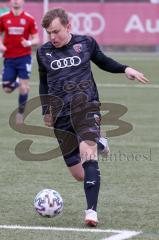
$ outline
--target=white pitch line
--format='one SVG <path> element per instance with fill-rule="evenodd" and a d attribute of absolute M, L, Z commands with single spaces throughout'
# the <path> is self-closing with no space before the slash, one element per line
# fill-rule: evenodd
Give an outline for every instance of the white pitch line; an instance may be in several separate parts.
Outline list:
<path fill-rule="evenodd" d="M 122 233 L 116 234 L 107 238 L 101 239 L 104 240 L 126 240 L 138 235 L 142 233 L 140 232 L 131 231 L 127 231 L 123 230 L 125 231 L 120 232 Z"/>
<path fill-rule="evenodd" d="M 143 232 L 130 231 L 126 230 L 122 230 L 104 229 L 92 229 L 74 228 L 68 228 L 56 227 L 52 227 L 34 226 L 30 226 L 12 225 L 0 225 L 0 229 L 18 230 L 35 230 L 40 231 L 38 230 L 45 231 L 57 231 L 80 232 L 87 232 L 104 233 L 114 233 L 114 235 L 107 238 L 101 239 L 104 240 L 125 240 L 129 239 L 134 236 L 136 236 L 142 233 Z"/>
<path fill-rule="evenodd" d="M 97 86 L 100 87 L 115 88 L 142 88 L 153 89 L 157 89 L 159 88 L 159 84 L 146 84 L 148 85 L 142 84 L 136 84 L 138 85 L 132 84 L 118 84 L 102 83 L 97 83 Z M 29 85 L 32 86 L 37 86 L 40 84 L 36 82 L 30 82 Z M 0 82 L 0 85 L 2 85 L 2 82 Z"/>
<path fill-rule="evenodd" d="M 138 85 L 131 84 L 133 85 L 129 84 L 116 84 L 102 83 L 98 83 L 97 86 L 100 87 L 107 87 L 114 88 L 112 87 L 119 88 L 151 88 L 149 89 L 159 88 L 159 84 L 146 84 L 148 85 L 142 84 L 136 84 Z"/>
<path fill-rule="evenodd" d="M 37 230 L 54 231 L 66 231 L 83 232 L 89 232 L 104 233 L 104 232 L 107 233 L 119 233 L 123 231 L 120 230 L 104 229 L 91 229 L 75 228 L 69 228 L 57 227 L 53 227 L 49 226 L 51 227 L 37 226 L 30 226 L 14 225 L 0 225 L 0 229 L 11 229 L 28 230 Z"/>

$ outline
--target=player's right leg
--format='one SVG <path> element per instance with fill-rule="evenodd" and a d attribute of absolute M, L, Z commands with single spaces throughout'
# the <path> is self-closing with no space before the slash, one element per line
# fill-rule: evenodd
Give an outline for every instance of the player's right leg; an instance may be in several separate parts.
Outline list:
<path fill-rule="evenodd" d="M 19 85 L 20 84 L 16 81 L 17 73 L 16 75 L 16 70 L 14 66 L 14 60 L 12 59 L 7 59 L 9 58 L 5 59 L 4 58 L 4 62 L 2 74 L 2 85 L 3 89 L 6 93 L 10 93 L 14 91 Z"/>
<path fill-rule="evenodd" d="M 107 158 L 110 152 L 109 146 L 108 143 L 108 138 L 104 136 L 106 135 L 101 131 L 101 126 L 100 128 L 101 122 L 101 115 L 97 112 L 98 113 L 94 114 L 95 124 L 100 130 L 99 137 L 98 137 L 96 142 L 97 144 L 98 149 L 98 153 L 102 155 L 102 156 Z"/>
<path fill-rule="evenodd" d="M 75 133 L 71 125 L 69 116 L 67 116 L 58 118 L 54 124 L 54 132 L 57 139 L 59 143 L 60 148 L 62 153 L 62 155 L 69 170 L 72 176 L 78 181 L 83 181 L 84 179 L 84 170 L 81 162 L 79 150 L 79 143 Z"/>
<path fill-rule="evenodd" d="M 23 124 L 24 122 L 24 114 L 26 103 L 28 98 L 29 90 L 29 83 L 28 79 L 19 79 L 19 90 L 18 105 L 18 113 L 16 115 L 16 124 L 19 125 Z"/>

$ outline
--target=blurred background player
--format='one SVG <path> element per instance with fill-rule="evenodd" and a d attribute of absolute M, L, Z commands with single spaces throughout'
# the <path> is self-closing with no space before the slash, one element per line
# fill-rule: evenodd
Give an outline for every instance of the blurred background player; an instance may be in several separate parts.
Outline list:
<path fill-rule="evenodd" d="M 97 66 L 103 70 L 114 73 L 125 73 L 128 78 L 132 80 L 137 80 L 144 84 L 148 81 L 143 74 L 130 67 L 123 65 L 108 57 L 101 51 L 97 43 L 92 37 L 79 35 L 75 35 L 71 34 L 71 26 L 66 12 L 62 9 L 53 9 L 45 14 L 42 21 L 42 25 L 51 40 L 38 48 L 37 54 L 37 58 L 39 66 L 40 84 L 40 95 L 43 108 L 44 120 L 46 126 L 54 126 L 54 131 L 61 148 L 64 159 L 73 177 L 79 181 L 84 181 L 84 187 L 87 203 L 87 208 L 85 212 L 85 224 L 92 226 L 96 226 L 98 222 L 97 213 L 97 206 L 100 183 L 100 172 L 98 164 L 98 157 L 99 151 L 104 150 L 108 153 L 108 147 L 107 143 L 100 135 L 100 105 L 98 91 L 92 74 L 90 61 L 93 61 Z"/>
<path fill-rule="evenodd" d="M 30 77 L 32 64 L 31 49 L 32 45 L 37 45 L 39 42 L 39 38 L 37 30 L 37 26 L 34 19 L 31 15 L 24 11 L 23 7 L 24 5 L 24 0 L 11 0 L 10 2 L 11 8 L 10 12 L 5 13 L 0 16 L 0 33 L 3 34 L 3 39 L 4 40 L 0 39 L 0 51 L 3 53 L 4 61 L 2 76 L 2 84 L 3 88 L 6 93 L 10 93 L 14 91 L 17 87 L 19 88 L 18 111 L 16 118 L 16 124 L 23 124 L 23 115 L 25 108 L 25 104 L 28 98 L 29 88 L 28 81 Z"/>
<path fill-rule="evenodd" d="M 9 11 L 9 9 L 6 5 L 5 3 L 0 3 L 0 15 L 4 13 L 5 12 Z"/>

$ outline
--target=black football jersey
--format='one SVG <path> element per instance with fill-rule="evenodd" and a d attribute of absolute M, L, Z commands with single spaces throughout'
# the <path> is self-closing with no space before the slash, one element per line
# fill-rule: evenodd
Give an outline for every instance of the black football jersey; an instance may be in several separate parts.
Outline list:
<path fill-rule="evenodd" d="M 70 114 L 70 105 L 74 106 L 74 109 L 79 106 L 83 106 L 84 108 L 86 102 L 94 102 L 99 103 L 99 97 L 97 88 L 93 76 L 91 68 L 91 61 L 103 70 L 114 73 L 124 73 L 127 66 L 123 65 L 112 59 L 108 57 L 100 50 L 99 46 L 95 40 L 91 36 L 72 35 L 70 42 L 66 45 L 60 48 L 55 48 L 51 42 L 48 42 L 38 48 L 37 53 L 37 59 L 39 67 L 39 76 L 40 80 L 39 91 L 41 98 L 43 113 L 44 115 L 49 109 L 49 105 L 50 103 L 48 98 L 43 101 L 42 96 L 45 95 L 51 96 L 53 108 L 56 108 L 56 111 L 58 111 L 59 116 L 62 116 Z"/>

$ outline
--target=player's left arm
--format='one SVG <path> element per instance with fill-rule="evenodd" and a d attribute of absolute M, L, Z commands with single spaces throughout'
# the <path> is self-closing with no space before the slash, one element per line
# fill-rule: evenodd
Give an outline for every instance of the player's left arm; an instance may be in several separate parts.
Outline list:
<path fill-rule="evenodd" d="M 92 51 L 91 55 L 91 59 L 97 66 L 103 70 L 113 73 L 125 73 L 126 77 L 131 80 L 137 80 L 142 83 L 146 83 L 149 81 L 144 75 L 144 74 L 126 65 L 124 65 L 107 56 L 100 50 L 99 46 L 95 40 L 93 38 L 92 41 L 92 48 L 91 46 Z"/>
<path fill-rule="evenodd" d="M 29 39 L 27 39 L 23 37 L 21 43 L 23 46 L 24 47 L 29 47 L 34 45 L 38 45 L 40 42 L 38 30 L 37 25 L 34 18 L 33 17 L 28 20 L 29 28 Z"/>
<path fill-rule="evenodd" d="M 90 39 L 90 47 L 91 61 L 96 64 L 99 68 L 105 71 L 113 73 L 125 73 L 125 69 L 129 66 L 125 65 L 124 65 L 109 57 L 102 52 L 96 40 L 91 37 L 89 37 Z"/>

